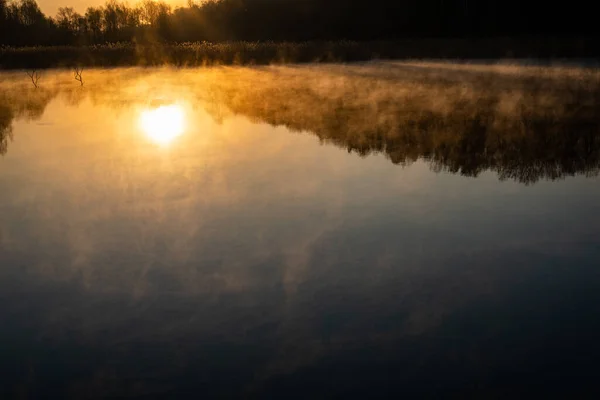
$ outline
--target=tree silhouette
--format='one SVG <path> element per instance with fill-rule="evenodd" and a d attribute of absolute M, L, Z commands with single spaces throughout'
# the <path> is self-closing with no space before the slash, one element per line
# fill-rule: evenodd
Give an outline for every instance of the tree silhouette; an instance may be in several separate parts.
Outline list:
<path fill-rule="evenodd" d="M 544 6 L 543 16 L 535 5 L 514 0 L 482 0 L 477 2 L 466 0 L 372 0 L 368 1 L 324 0 L 210 0 L 200 3 L 188 2 L 187 6 L 173 9 L 165 3 L 146 0 L 134 6 L 114 0 L 110 0 L 102 7 L 89 7 L 83 17 L 67 5 L 59 10 L 55 18 L 44 17 L 35 0 L 19 0 L 15 2 L 0 1 L 0 43 L 16 46 L 61 44 L 96 44 L 149 39 L 169 42 L 255 40 L 295 41 L 316 40 L 358 40 L 395 39 L 409 37 L 471 37 L 535 34 L 576 34 L 593 33 L 595 24 L 588 5 L 577 0 L 563 8 L 549 3 Z M 578 24 L 572 24 L 569 20 L 576 20 Z"/>

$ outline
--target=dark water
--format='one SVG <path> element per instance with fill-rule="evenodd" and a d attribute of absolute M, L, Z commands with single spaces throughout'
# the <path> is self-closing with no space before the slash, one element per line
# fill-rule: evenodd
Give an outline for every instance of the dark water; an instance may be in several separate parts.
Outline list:
<path fill-rule="evenodd" d="M 598 375 L 600 320 L 600 78 L 596 72 L 567 69 L 419 64 L 374 64 L 350 66 L 237 69 L 84 71 L 83 89 L 68 71 L 45 72 L 37 90 L 28 87 L 25 73 L 0 74 L 0 359 L 1 398 L 169 397 L 365 398 L 405 395 L 413 397 L 499 397 L 527 395 L 592 395 Z"/>

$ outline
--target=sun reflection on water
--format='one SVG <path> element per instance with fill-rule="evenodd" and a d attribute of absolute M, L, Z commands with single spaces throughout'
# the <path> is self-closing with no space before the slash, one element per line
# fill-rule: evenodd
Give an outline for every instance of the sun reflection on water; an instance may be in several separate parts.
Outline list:
<path fill-rule="evenodd" d="M 139 117 L 139 125 L 141 129 L 148 138 L 160 145 L 166 145 L 170 143 L 184 132 L 185 126 L 185 113 L 183 107 L 175 104 L 165 105 L 142 111 Z"/>

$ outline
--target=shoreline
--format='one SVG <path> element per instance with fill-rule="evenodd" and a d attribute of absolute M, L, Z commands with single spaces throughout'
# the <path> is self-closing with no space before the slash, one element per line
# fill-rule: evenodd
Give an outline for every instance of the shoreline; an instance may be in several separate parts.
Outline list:
<path fill-rule="evenodd" d="M 174 44 L 152 43 L 122 43 L 86 46 L 12 47 L 0 47 L 0 70 L 67 68 L 76 66 L 89 67 L 158 66 L 163 65 L 183 66 L 242 65 L 267 65 L 271 64 L 353 62 L 376 60 L 434 60 L 464 63 L 482 63 L 515 62 L 526 65 L 552 66 L 556 64 L 580 67 L 596 68 L 600 66 L 600 51 L 594 38 L 566 37 L 534 38 L 425 39 L 405 39 L 393 41 L 381 41 L 359 42 L 354 41 L 308 42 L 231 42 L 215 43 L 203 42 Z"/>

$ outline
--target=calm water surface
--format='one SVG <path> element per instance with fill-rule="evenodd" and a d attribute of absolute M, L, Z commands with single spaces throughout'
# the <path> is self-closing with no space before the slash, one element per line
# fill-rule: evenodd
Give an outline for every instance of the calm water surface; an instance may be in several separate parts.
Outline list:
<path fill-rule="evenodd" d="M 0 393 L 3 398 L 171 397 L 368 397 L 402 394 L 417 396 L 540 394 L 589 394 L 599 373 L 600 295 L 600 77 L 595 71 L 549 68 L 377 63 L 349 66 L 84 71 L 82 88 L 69 71 L 45 72 L 36 91 L 22 72 L 0 74 Z"/>

